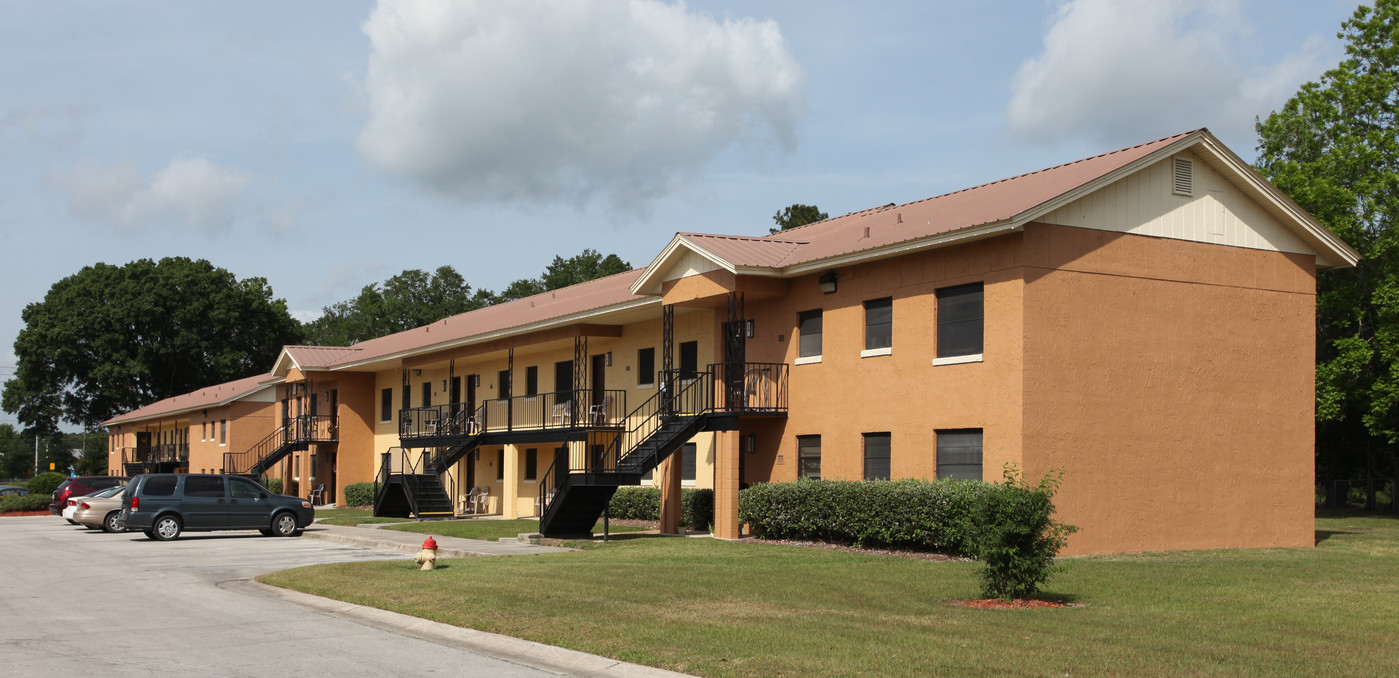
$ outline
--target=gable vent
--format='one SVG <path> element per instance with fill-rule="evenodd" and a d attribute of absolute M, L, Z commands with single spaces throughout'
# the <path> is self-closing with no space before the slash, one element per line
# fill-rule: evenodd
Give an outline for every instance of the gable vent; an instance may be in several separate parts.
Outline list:
<path fill-rule="evenodd" d="M 1177 195 L 1189 196 L 1193 195 L 1193 164 L 1192 160 L 1183 158 L 1175 158 L 1173 169 L 1173 193 Z"/>

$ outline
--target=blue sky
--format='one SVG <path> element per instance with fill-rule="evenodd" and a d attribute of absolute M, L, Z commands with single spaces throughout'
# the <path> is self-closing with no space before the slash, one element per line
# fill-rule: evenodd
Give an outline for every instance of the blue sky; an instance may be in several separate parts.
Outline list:
<path fill-rule="evenodd" d="M 516 278 L 537 275 L 552 258 L 592 247 L 644 266 L 677 231 L 766 234 L 773 213 L 791 203 L 816 204 L 832 215 L 928 197 L 1204 126 L 1249 161 L 1254 154 L 1253 122 L 1341 59 L 1337 30 L 1357 5 L 1333 0 L 1119 0 L 835 3 L 806 1 L 550 2 L 437 1 L 183 2 L 0 2 L 0 380 L 12 373 L 21 310 L 59 280 L 90 264 L 169 256 L 203 257 L 241 277 L 264 276 L 301 320 L 407 268 L 455 267 L 474 286 L 499 290 Z"/>

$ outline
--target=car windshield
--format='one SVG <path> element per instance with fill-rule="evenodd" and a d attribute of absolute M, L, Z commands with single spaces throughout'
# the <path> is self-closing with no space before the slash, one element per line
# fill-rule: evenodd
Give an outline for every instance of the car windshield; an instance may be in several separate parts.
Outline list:
<path fill-rule="evenodd" d="M 102 490 L 91 495 L 96 498 L 109 498 L 121 493 L 125 488 L 124 484 Z"/>

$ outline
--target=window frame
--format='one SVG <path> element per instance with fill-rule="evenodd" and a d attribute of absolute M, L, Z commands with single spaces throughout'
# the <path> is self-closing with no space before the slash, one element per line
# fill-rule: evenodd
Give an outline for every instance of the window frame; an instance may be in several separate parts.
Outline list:
<path fill-rule="evenodd" d="M 870 357 L 892 355 L 893 327 L 892 304 L 893 296 L 863 301 L 865 334 L 864 338 L 864 347 L 860 353 L 861 357 Z M 887 326 L 885 346 L 871 346 L 871 336 L 872 330 L 880 326 Z M 881 322 L 871 323 L 871 309 L 887 314 L 887 319 Z"/>
<path fill-rule="evenodd" d="M 797 478 L 821 479 L 821 435 L 797 435 Z M 811 475 L 807 471 L 810 458 L 814 458 L 815 468 L 815 474 Z M 814 455 L 810 453 L 814 448 Z"/>
<path fill-rule="evenodd" d="M 821 363 L 823 351 L 823 309 L 818 308 L 804 311 L 799 311 L 797 315 L 796 339 L 798 346 L 796 365 Z M 810 346 L 808 340 L 814 336 L 814 346 Z M 815 332 L 810 331 L 814 326 Z M 814 347 L 814 353 L 810 352 Z M 814 325 L 810 323 L 814 320 Z"/>
<path fill-rule="evenodd" d="M 228 419 L 220 419 L 219 442 L 219 446 L 226 446 L 227 442 L 228 424 Z"/>
<path fill-rule="evenodd" d="M 655 360 L 655 353 L 656 349 L 654 347 L 638 348 L 637 361 L 637 388 L 654 388 L 656 379 Z"/>
<path fill-rule="evenodd" d="M 983 361 L 985 345 L 985 286 L 983 281 L 968 284 L 939 288 L 935 292 L 937 302 L 936 319 L 936 350 L 933 365 L 948 365 Z M 970 326 L 974 320 L 976 328 L 976 350 L 963 349 L 959 344 L 969 342 L 969 337 L 953 337 L 954 331 Z M 976 315 L 960 316 L 966 303 L 959 300 L 964 296 L 969 296 L 974 292 L 977 299 Z"/>
<path fill-rule="evenodd" d="M 892 440 L 890 432 L 871 432 L 862 434 L 863 480 L 892 480 Z M 882 456 L 872 458 L 876 460 L 883 459 L 884 475 L 871 477 L 871 458 L 870 454 L 872 441 L 882 441 Z"/>
<path fill-rule="evenodd" d="M 393 415 L 393 387 L 381 388 L 381 416 L 380 423 L 391 423 Z"/>
<path fill-rule="evenodd" d="M 985 445 L 984 428 L 963 428 L 961 429 L 939 429 L 935 431 L 936 469 L 936 476 L 938 480 L 957 478 L 983 480 L 984 468 L 984 449 Z M 952 436 L 961 436 L 975 434 L 977 447 L 976 454 L 977 462 L 975 466 L 977 471 L 974 476 L 961 467 L 971 468 L 973 464 L 962 462 L 954 463 L 950 460 L 945 463 L 944 458 L 945 451 L 949 454 L 954 450 L 944 448 L 944 443 L 947 442 L 947 448 L 952 448 L 951 440 Z"/>

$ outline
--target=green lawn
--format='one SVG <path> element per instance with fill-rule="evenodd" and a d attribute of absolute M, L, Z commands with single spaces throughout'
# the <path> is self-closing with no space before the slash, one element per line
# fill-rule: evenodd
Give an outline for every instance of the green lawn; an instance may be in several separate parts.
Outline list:
<path fill-rule="evenodd" d="M 388 529 L 444 536 L 483 540 L 495 540 L 505 537 L 513 539 L 522 533 L 534 533 L 539 531 L 539 520 L 533 519 L 499 520 L 490 519 L 480 520 L 471 519 L 467 520 L 416 522 L 390 526 L 382 529 Z M 611 525 L 609 533 L 640 532 L 642 528 Z M 599 536 L 602 532 L 602 525 L 600 521 L 594 528 L 593 532 Z"/>
<path fill-rule="evenodd" d="M 977 563 L 939 562 L 717 540 L 625 536 L 601 548 L 549 555 L 439 560 L 446 568 L 426 574 L 405 561 L 320 565 L 266 575 L 262 581 L 326 596 L 649 665 L 708 676 L 837 675 L 1191 675 L 1370 676 L 1399 674 L 1399 654 L 1391 651 L 1399 635 L 1399 519 L 1367 517 L 1319 518 L 1316 549 L 1223 550 L 1078 558 L 1051 581 L 1046 597 L 1085 604 L 1078 608 L 1047 610 L 979 610 L 948 605 L 948 600 L 978 597 Z"/>

